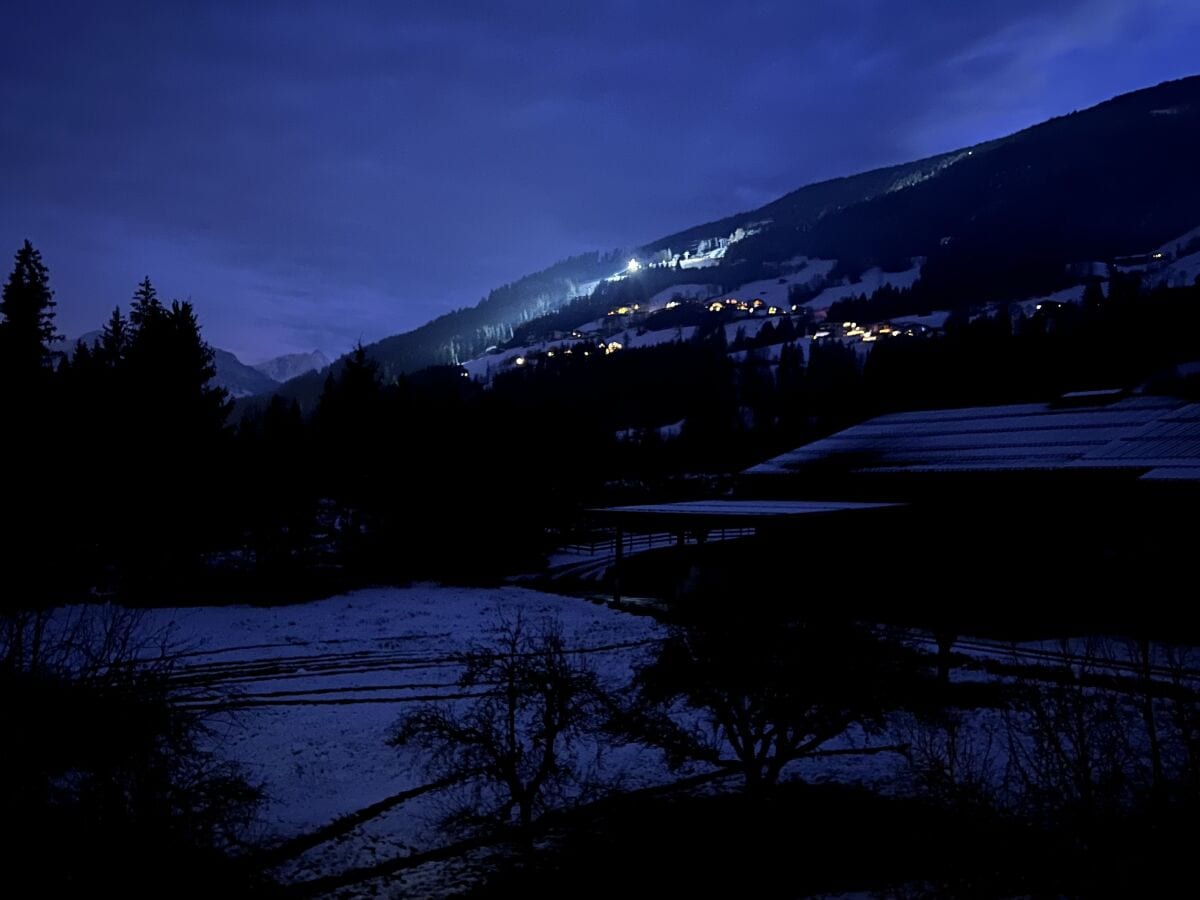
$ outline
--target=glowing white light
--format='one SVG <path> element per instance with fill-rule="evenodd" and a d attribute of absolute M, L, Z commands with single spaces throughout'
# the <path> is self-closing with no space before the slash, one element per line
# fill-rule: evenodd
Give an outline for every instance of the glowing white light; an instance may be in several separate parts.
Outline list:
<path fill-rule="evenodd" d="M 641 265 L 636 258 L 631 258 L 628 263 L 627 270 L 632 273 L 641 270 Z"/>
<path fill-rule="evenodd" d="M 520 356 L 515 358 L 514 363 L 518 366 L 524 366 L 526 363 L 526 359 Z"/>

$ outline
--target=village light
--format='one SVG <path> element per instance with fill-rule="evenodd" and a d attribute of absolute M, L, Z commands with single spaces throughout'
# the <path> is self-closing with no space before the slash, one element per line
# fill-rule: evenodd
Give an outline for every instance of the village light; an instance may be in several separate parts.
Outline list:
<path fill-rule="evenodd" d="M 524 356 L 520 356 L 515 358 L 514 363 L 518 366 L 523 366 L 526 364 L 526 360 Z"/>
<path fill-rule="evenodd" d="M 641 269 L 641 265 L 636 258 L 630 258 L 627 268 L 627 272 L 633 273 L 637 272 Z"/>

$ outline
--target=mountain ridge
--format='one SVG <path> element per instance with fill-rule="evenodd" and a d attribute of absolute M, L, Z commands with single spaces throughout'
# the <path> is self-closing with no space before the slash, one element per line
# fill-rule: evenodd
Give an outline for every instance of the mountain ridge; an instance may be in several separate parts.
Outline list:
<path fill-rule="evenodd" d="M 252 365 L 251 367 L 280 384 L 311 371 L 321 371 L 329 365 L 330 361 L 321 350 L 317 349 L 312 351 L 284 354 Z"/>
<path fill-rule="evenodd" d="M 872 266 L 898 271 L 916 257 L 927 259 L 916 287 L 925 304 L 951 307 L 1001 298 L 1015 291 L 1052 291 L 1065 286 L 1069 265 L 1145 250 L 1200 223 L 1200 174 L 1190 160 L 1200 157 L 1200 75 L 1133 91 L 988 141 L 908 162 L 804 185 L 762 206 L 679 231 L 625 251 L 579 254 L 491 291 L 479 304 L 446 314 L 408 332 L 390 336 L 365 347 L 389 379 L 433 365 L 459 363 L 511 338 L 515 329 L 574 304 L 580 307 L 577 318 L 595 313 L 610 298 L 614 305 L 676 285 L 702 281 L 721 285 L 724 290 L 778 274 L 791 258 L 804 257 L 836 260 L 831 278 L 856 278 Z M 311 373 L 287 383 L 282 392 L 310 406 L 321 384 Z M 623 273 L 628 255 L 644 263 L 639 272 Z"/>

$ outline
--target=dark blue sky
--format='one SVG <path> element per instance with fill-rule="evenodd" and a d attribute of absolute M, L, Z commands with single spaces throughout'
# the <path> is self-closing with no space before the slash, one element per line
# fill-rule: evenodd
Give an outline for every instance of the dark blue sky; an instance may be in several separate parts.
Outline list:
<path fill-rule="evenodd" d="M 332 355 L 478 301 L 489 289 L 574 252 L 630 245 L 768 201 L 807 182 L 900 161 L 986 139 L 1120 93 L 1200 71 L 1200 4 L 1192 0 L 906 0 L 622 2 L 235 2 L 64 3 L 44 0 L 7 11 L 0 46 L 0 252 L 9 253 L 27 236 L 43 251 L 58 295 L 60 329 L 72 335 L 90 329 L 148 273 L 165 296 L 193 298 L 210 341 L 252 361 L 277 353 L 318 347 Z"/>

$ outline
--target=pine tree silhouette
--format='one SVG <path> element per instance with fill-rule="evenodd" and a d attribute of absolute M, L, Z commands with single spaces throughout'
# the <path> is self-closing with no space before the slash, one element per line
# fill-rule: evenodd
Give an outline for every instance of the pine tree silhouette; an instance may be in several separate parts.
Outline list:
<path fill-rule="evenodd" d="M 0 358 L 10 377 L 38 377 L 49 371 L 54 358 L 49 345 L 61 337 L 55 332 L 53 291 L 49 287 L 48 271 L 38 252 L 27 239 L 16 253 L 14 268 L 5 284 L 0 302 Z"/>
<path fill-rule="evenodd" d="M 124 318 L 118 305 L 114 310 L 108 321 L 104 324 L 99 342 L 100 355 L 106 365 L 115 368 L 123 362 L 128 351 L 131 338 L 131 327 L 129 321 Z"/>
<path fill-rule="evenodd" d="M 166 314 L 165 310 L 158 298 L 157 292 L 147 275 L 139 285 L 134 294 L 129 318 L 132 329 L 135 333 L 141 331 Z"/>

